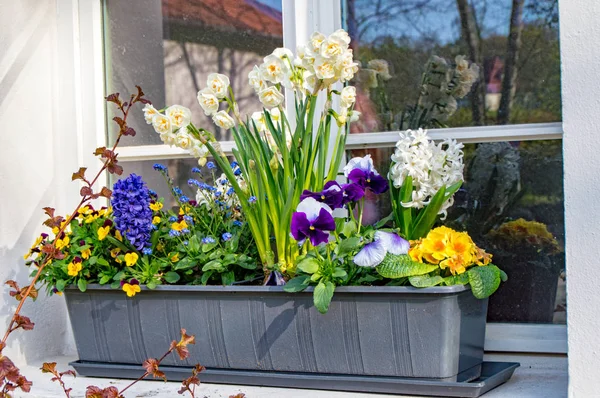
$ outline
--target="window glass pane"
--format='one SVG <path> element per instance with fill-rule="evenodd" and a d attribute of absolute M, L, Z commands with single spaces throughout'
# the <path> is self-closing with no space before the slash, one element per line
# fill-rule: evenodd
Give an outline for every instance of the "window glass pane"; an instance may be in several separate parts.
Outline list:
<path fill-rule="evenodd" d="M 425 118 L 433 117 L 441 123 L 431 122 L 429 127 L 449 126 L 454 127 L 484 125 L 555 122 L 561 121 L 560 66 L 557 0 L 378 0 L 345 0 L 344 5 L 345 24 L 353 40 L 355 58 L 361 61 L 363 69 L 351 83 L 359 87 L 356 109 L 362 112 L 362 120 L 353 127 L 354 133 L 399 130 L 416 127 L 424 108 L 430 110 Z M 439 89 L 450 89 L 453 83 L 442 85 L 449 78 L 444 74 L 431 74 L 424 86 L 422 77 L 429 59 L 434 55 L 441 57 L 454 64 L 456 55 L 464 55 L 468 61 L 475 62 L 480 66 L 479 81 L 463 99 L 457 90 L 453 99 Z M 377 69 L 377 64 L 369 61 L 385 60 L 389 66 L 389 77 L 383 72 L 375 82 L 371 71 Z M 421 105 L 420 112 L 411 112 L 418 100 Z M 514 33 L 515 40 L 508 39 L 510 30 Z M 463 74 L 462 85 L 468 78 L 468 74 Z M 448 117 L 453 108 L 458 109 Z"/>
<path fill-rule="evenodd" d="M 210 117 L 205 116 L 197 101 L 197 92 L 206 86 L 206 79 L 210 73 L 219 72 L 229 76 L 241 110 L 250 113 L 262 109 L 260 102 L 247 82 L 247 77 L 250 70 L 275 48 L 283 46 L 281 0 L 104 0 L 105 19 L 106 89 L 107 93 L 119 92 L 123 94 L 131 91 L 136 84 L 142 86 L 148 98 L 159 109 L 166 105 L 179 104 L 191 108 L 194 123 L 215 131 L 216 137 L 223 140 L 231 140 L 230 131 L 217 131 Z M 162 144 L 161 140 L 145 122 L 141 112 L 137 109 L 130 120 L 130 125 L 139 132 L 138 136 L 123 141 L 123 145 L 139 145 Z M 111 119 L 113 109 L 109 106 L 108 112 Z"/>
<path fill-rule="evenodd" d="M 564 239 L 564 210 L 562 142 L 558 140 L 465 144 L 465 183 L 455 197 L 455 205 L 451 207 L 445 224 L 456 229 L 468 231 L 476 243 L 493 254 L 493 262 L 505 271 L 510 277 L 490 299 L 488 318 L 489 322 L 566 323 Z M 370 196 L 366 206 L 365 223 L 372 223 L 391 213 L 389 197 L 386 193 L 378 197 Z M 350 156 L 362 156 L 369 152 L 374 159 L 375 165 L 381 174 L 387 175 L 393 148 L 348 151 Z"/>

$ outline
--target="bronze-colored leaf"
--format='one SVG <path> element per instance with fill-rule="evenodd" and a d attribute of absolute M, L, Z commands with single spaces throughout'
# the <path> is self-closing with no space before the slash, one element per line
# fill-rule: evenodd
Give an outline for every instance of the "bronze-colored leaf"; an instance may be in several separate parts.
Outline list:
<path fill-rule="evenodd" d="M 94 155 L 97 156 L 103 155 L 104 153 L 107 149 L 106 147 L 99 147 L 94 151 Z"/>
<path fill-rule="evenodd" d="M 29 317 L 18 314 L 16 314 L 14 319 L 16 324 L 17 324 L 16 328 L 21 328 L 26 331 L 33 330 L 34 326 L 34 324 Z"/>
<path fill-rule="evenodd" d="M 102 188 L 99 194 L 102 196 L 110 199 L 112 195 L 112 191 L 106 187 L 102 187 Z"/>
<path fill-rule="evenodd" d="M 88 186 L 83 186 L 80 190 L 80 195 L 83 197 L 89 196 L 93 195 L 93 190 Z"/>
<path fill-rule="evenodd" d="M 183 360 L 189 357 L 189 351 L 187 348 L 187 344 L 195 344 L 195 335 L 187 335 L 186 329 L 181 328 L 181 338 L 179 342 L 175 343 L 174 347 L 178 354 L 181 360 Z M 171 345 L 172 348 L 174 341 Z"/>
<path fill-rule="evenodd" d="M 116 116 L 113 118 L 113 122 L 114 121 L 119 125 L 122 130 L 126 124 L 126 122 L 120 117 Z"/>
<path fill-rule="evenodd" d="M 17 380 L 16 384 L 23 392 L 28 393 L 30 392 L 33 383 L 25 378 L 24 376 L 20 375 Z"/>
<path fill-rule="evenodd" d="M 132 137 L 136 135 L 136 131 L 133 128 L 129 127 L 123 131 L 123 135 L 126 136 L 132 136 Z"/>
<path fill-rule="evenodd" d="M 119 97 L 119 93 L 114 93 L 107 96 L 106 99 L 107 102 L 112 102 L 118 105 L 119 107 L 122 106 L 122 102 Z"/>
<path fill-rule="evenodd" d="M 151 375 L 155 378 L 161 378 L 165 381 L 167 381 L 165 374 L 161 371 L 159 369 L 159 361 L 153 358 L 148 358 L 150 359 L 145 360 L 142 365 L 146 372 Z"/>
<path fill-rule="evenodd" d="M 85 173 L 87 169 L 86 167 L 80 167 L 78 171 L 72 174 L 72 181 L 79 179 L 84 180 L 85 180 Z"/>
<path fill-rule="evenodd" d="M 56 367 L 57 363 L 55 362 L 45 362 L 40 369 L 41 369 L 42 373 L 50 373 L 55 374 L 56 372 Z"/>
<path fill-rule="evenodd" d="M 235 395 L 230 395 L 230 397 L 228 398 L 244 398 L 246 397 L 244 393 L 239 393 Z"/>

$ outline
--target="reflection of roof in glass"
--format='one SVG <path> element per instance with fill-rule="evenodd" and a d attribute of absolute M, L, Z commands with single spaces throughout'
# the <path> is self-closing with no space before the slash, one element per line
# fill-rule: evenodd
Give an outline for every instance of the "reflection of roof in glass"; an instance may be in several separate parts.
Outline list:
<path fill-rule="evenodd" d="M 163 16 L 171 21 L 178 20 L 186 23 L 202 25 L 218 30 L 229 31 L 241 31 L 275 37 L 282 37 L 282 16 L 280 11 L 254 0 L 162 0 Z"/>

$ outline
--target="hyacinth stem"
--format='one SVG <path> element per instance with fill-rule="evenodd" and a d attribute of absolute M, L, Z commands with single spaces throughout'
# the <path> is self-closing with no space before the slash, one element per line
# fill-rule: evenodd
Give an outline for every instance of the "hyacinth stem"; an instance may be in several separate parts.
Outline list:
<path fill-rule="evenodd" d="M 53 258 L 54 260 L 55 244 L 53 241 L 52 246 L 53 251 L 47 254 L 43 262 L 38 268 L 37 272 L 19 301 L 19 303 L 13 314 L 12 318 L 0 343 L 0 352 L 2 351 L 6 344 L 7 339 L 16 328 L 14 328 L 17 318 L 26 300 L 29 296 L 44 269 Z M 79 210 L 83 205 L 91 200 L 91 196 L 85 194 L 82 198 L 71 214 L 66 220 L 59 230 L 56 236 L 60 236 L 75 218 Z M 94 185 L 107 168 L 111 160 L 107 158 L 98 172 L 89 184 L 90 188 Z M 121 129 L 112 147 L 112 151 L 114 152 L 119 144 L 125 130 Z M 128 115 L 133 104 L 130 100 L 130 102 L 125 109 L 121 108 L 123 112 L 123 121 L 126 123 Z"/>

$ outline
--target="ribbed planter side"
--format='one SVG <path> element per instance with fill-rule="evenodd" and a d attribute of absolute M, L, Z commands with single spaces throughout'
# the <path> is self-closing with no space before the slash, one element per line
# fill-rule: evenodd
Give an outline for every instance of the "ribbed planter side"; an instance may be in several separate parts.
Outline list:
<path fill-rule="evenodd" d="M 80 361 L 131 364 L 141 364 L 146 358 L 162 356 L 172 340 L 179 340 L 181 327 L 196 336 L 196 344 L 190 347 L 190 358 L 183 363 L 173 356 L 166 359 L 164 365 L 191 366 L 198 362 L 208 368 L 269 371 L 451 379 L 461 372 L 476 368 L 482 364 L 487 300 L 476 300 L 468 288 L 460 286 L 419 289 L 408 287 L 346 287 L 337 289 L 328 313 L 323 316 L 313 307 L 311 291 L 293 294 L 284 292 L 281 287 L 226 287 L 162 286 L 154 290 L 145 289 L 132 299 L 121 292 L 98 286 L 89 286 L 85 294 L 73 288 L 66 291 L 66 298 Z"/>

